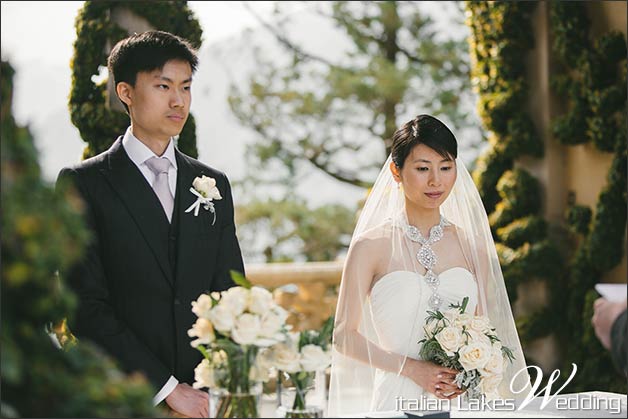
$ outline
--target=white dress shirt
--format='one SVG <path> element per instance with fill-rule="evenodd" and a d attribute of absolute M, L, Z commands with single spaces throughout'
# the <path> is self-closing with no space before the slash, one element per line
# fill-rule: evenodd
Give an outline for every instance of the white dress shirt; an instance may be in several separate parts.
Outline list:
<path fill-rule="evenodd" d="M 168 159 L 170 163 L 168 173 L 169 185 L 173 198 L 175 197 L 177 176 L 177 166 L 174 149 L 174 142 L 171 140 L 162 156 L 158 156 L 143 143 L 134 136 L 131 131 L 131 126 L 126 131 L 122 141 L 122 145 L 127 154 L 132 161 L 139 169 L 144 176 L 151 187 L 154 181 L 156 176 L 146 165 L 146 161 L 152 157 L 164 157 Z M 156 405 L 165 399 L 175 388 L 179 382 L 173 375 L 168 380 L 157 394 L 153 397 L 153 404 Z"/>

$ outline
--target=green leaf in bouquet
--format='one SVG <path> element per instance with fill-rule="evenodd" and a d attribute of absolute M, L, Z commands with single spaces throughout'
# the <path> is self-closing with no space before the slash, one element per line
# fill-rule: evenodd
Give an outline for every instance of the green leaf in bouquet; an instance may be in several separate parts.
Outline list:
<path fill-rule="evenodd" d="M 501 351 L 502 349 L 502 354 L 506 359 L 507 357 L 508 361 L 512 363 L 515 358 L 515 357 L 511 349 L 505 346 L 502 346 Z"/>
<path fill-rule="evenodd" d="M 462 301 L 462 303 L 457 303 L 455 304 L 453 303 L 448 306 L 451 308 L 457 308 L 459 309 L 461 314 L 465 314 L 464 313 L 468 304 L 469 298 L 470 297 L 464 297 Z"/>
<path fill-rule="evenodd" d="M 251 289 L 252 288 L 252 284 L 251 283 L 243 274 L 239 272 L 234 270 L 230 270 L 230 273 L 231 277 L 236 285 L 240 286 L 247 289 Z"/>
<path fill-rule="evenodd" d="M 196 348 L 201 352 L 204 358 L 211 361 L 211 357 L 209 353 L 206 348 L 202 345 L 198 345 Z"/>
<path fill-rule="evenodd" d="M 334 324 L 334 316 L 330 316 L 323 325 L 321 329 L 318 337 L 320 345 L 325 351 L 330 343 L 331 343 Z"/>

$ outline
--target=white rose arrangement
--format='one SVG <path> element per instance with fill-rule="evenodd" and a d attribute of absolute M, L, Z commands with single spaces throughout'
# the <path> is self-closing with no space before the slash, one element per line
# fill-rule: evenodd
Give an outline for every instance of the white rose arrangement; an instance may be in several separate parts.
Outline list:
<path fill-rule="evenodd" d="M 483 396 L 489 400 L 499 398 L 498 387 L 502 380 L 506 363 L 514 361 L 514 356 L 510 348 L 503 346 L 489 320 L 486 316 L 475 316 L 465 313 L 466 308 L 469 298 L 465 297 L 461 304 L 452 304 L 449 309 L 443 312 L 437 311 L 429 311 L 424 328 L 425 338 L 418 342 L 422 344 L 419 355 L 423 359 L 458 371 L 455 381 L 459 388 L 467 388 L 466 394 L 469 399 L 477 399 Z"/>
<path fill-rule="evenodd" d="M 261 356 L 260 349 L 269 347 L 285 340 L 287 333 L 286 323 L 287 311 L 275 303 L 270 292 L 264 288 L 253 286 L 240 274 L 231 272 L 235 282 L 240 285 L 219 293 L 201 294 L 196 301 L 192 302 L 192 311 L 198 318 L 187 334 L 193 339 L 190 344 L 201 352 L 204 358 L 195 370 L 194 388 L 223 388 L 232 393 L 247 393 L 255 382 L 267 380 L 270 366 Z"/>
<path fill-rule="evenodd" d="M 306 394 L 313 383 L 316 371 L 324 370 L 331 365 L 331 354 L 330 349 L 333 326 L 333 317 L 329 317 L 320 330 L 309 330 L 293 333 L 287 333 L 287 339 L 283 342 L 264 350 L 263 355 L 267 362 L 281 372 L 292 381 L 296 391 L 292 409 L 297 410 L 302 410 L 306 408 L 305 400 Z"/>

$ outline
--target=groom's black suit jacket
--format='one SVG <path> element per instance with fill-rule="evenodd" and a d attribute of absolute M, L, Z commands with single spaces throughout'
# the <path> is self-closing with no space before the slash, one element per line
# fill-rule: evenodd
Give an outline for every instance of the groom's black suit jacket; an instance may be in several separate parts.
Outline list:
<path fill-rule="evenodd" d="M 234 285 L 229 270 L 244 272 L 243 263 L 234 225 L 234 211 L 229 182 L 226 176 L 175 149 L 178 172 L 172 223 L 169 223 L 158 198 L 143 175 L 124 150 L 121 136 L 108 151 L 60 172 L 58 182 L 72 181 L 85 202 L 85 218 L 93 237 L 83 256 L 64 276 L 78 295 L 78 309 L 70 323 L 70 329 L 79 337 L 95 341 L 115 357 L 126 371 L 142 371 L 158 390 L 174 375 L 180 382 L 194 383 L 194 369 L 201 359 L 199 351 L 191 347 L 187 332 L 197 319 L 191 310 L 191 302 L 204 292 L 224 290 Z M 195 177 L 204 175 L 214 178 L 223 200 L 214 200 L 216 219 L 212 226 L 213 214 L 201 207 L 198 216 L 184 211 L 197 200 L 189 190 Z"/>

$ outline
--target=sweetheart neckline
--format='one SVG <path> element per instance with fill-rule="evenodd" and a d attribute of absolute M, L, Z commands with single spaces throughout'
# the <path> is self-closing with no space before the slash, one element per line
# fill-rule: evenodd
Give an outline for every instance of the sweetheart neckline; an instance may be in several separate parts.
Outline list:
<path fill-rule="evenodd" d="M 407 272 L 422 278 L 426 276 L 416 272 L 404 270 L 396 270 L 388 273 L 384 275 L 379 279 L 375 283 L 371 288 L 369 294 L 371 294 L 377 285 L 383 281 L 386 277 L 398 272 Z M 460 269 L 467 272 L 473 277 L 473 273 L 466 268 L 461 266 L 455 266 L 444 270 L 438 274 L 439 277 L 445 273 L 456 269 Z"/>

